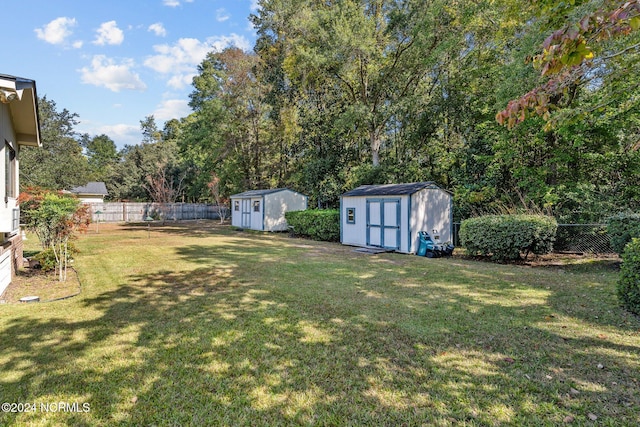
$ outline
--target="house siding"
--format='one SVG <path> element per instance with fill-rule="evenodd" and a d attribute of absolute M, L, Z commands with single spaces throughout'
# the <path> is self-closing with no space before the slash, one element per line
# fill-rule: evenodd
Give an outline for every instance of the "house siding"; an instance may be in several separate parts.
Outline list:
<path fill-rule="evenodd" d="M 23 254 L 23 242 L 22 238 L 19 234 L 0 244 L 0 296 L 4 292 L 15 276 L 18 270 L 22 266 Z"/>
<path fill-rule="evenodd" d="M 7 197 L 6 190 L 4 182 L 6 170 L 5 157 L 5 143 L 10 145 L 16 153 L 15 166 L 16 175 L 14 179 L 15 188 L 14 195 L 19 187 L 19 147 L 16 143 L 16 137 L 11 119 L 11 114 L 8 104 L 0 104 L 0 175 L 3 184 L 0 187 L 0 192 L 2 195 L 0 199 L 0 233 L 3 237 L 0 245 L 0 295 L 5 291 L 6 287 L 10 284 L 18 269 L 22 265 L 23 251 L 23 243 L 21 237 L 14 228 L 13 219 L 14 211 L 18 206 L 16 197 Z"/>
<path fill-rule="evenodd" d="M 37 147 L 41 146 L 37 109 L 37 101 L 35 81 L 10 76 L 2 75 L 2 84 L 9 90 L 15 90 L 17 81 L 22 88 L 22 98 L 13 100 L 9 103 L 0 104 L 0 147 L 2 160 L 0 162 L 0 172 L 3 182 L 0 186 L 0 234 L 2 238 L 0 242 L 0 294 L 4 291 L 22 264 L 23 256 L 23 244 L 19 229 L 18 205 L 20 144 Z M 16 153 L 12 161 L 14 175 L 11 176 L 11 192 L 7 192 L 6 177 L 7 145 Z"/>
<path fill-rule="evenodd" d="M 16 139 L 11 120 L 11 113 L 7 104 L 0 104 L 1 109 L 0 114 L 0 177 L 2 177 L 2 184 L 0 187 L 0 192 L 3 196 L 0 200 L 0 232 L 5 233 L 14 232 L 13 224 L 13 210 L 18 207 L 17 201 L 17 197 L 8 197 L 4 183 L 6 174 L 5 153 L 6 148 L 5 143 L 10 145 L 16 154 L 15 162 L 14 193 L 16 196 L 19 188 L 19 146 L 15 143 Z"/>

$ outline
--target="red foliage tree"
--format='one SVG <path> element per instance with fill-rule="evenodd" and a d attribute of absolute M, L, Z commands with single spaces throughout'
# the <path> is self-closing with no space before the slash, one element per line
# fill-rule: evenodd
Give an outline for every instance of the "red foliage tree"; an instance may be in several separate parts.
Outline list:
<path fill-rule="evenodd" d="M 22 220 L 26 227 L 37 235 L 44 250 L 51 250 L 54 254 L 60 282 L 66 280 L 66 276 L 69 257 L 68 242 L 75 237 L 75 232 L 86 232 L 90 223 L 90 207 L 82 205 L 76 197 L 72 195 L 31 186 L 21 193 L 18 200 L 20 204 Z"/>
<path fill-rule="evenodd" d="M 505 109 L 497 113 L 496 119 L 500 124 L 511 128 L 532 115 L 542 116 L 545 120 L 549 120 L 551 111 L 562 106 L 562 100 L 566 106 L 574 98 L 577 87 L 594 67 L 601 66 L 603 62 L 637 49 L 640 45 L 627 46 L 616 52 L 608 52 L 604 55 L 596 56 L 597 47 L 605 41 L 626 36 L 640 29 L 640 0 L 624 1 L 606 1 L 603 8 L 585 16 L 577 23 L 568 25 L 554 32 L 544 41 L 542 53 L 533 58 L 534 65 L 539 68 L 542 76 L 548 77 L 547 82 L 517 99 L 510 101 Z"/>

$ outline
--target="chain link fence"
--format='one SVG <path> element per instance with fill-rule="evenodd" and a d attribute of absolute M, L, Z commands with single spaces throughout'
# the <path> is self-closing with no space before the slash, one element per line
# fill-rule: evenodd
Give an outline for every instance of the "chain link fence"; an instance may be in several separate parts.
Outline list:
<path fill-rule="evenodd" d="M 559 252 L 576 252 L 583 253 L 604 254 L 613 253 L 610 243 L 610 239 L 606 229 L 606 224 L 558 224 L 558 228 L 554 245 L 554 251 Z"/>
<path fill-rule="evenodd" d="M 609 254 L 614 252 L 610 244 L 610 239 L 606 229 L 606 224 L 558 224 L 558 228 L 554 245 L 554 252 L 588 253 L 597 254 Z M 453 223 L 453 242 L 455 246 L 461 247 L 459 232 L 461 223 Z"/>

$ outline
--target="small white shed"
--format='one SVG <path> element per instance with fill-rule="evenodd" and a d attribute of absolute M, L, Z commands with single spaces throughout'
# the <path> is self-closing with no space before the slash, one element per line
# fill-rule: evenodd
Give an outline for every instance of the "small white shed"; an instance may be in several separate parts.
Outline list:
<path fill-rule="evenodd" d="M 79 199 L 81 203 L 104 203 L 104 198 L 109 195 L 106 186 L 104 182 L 90 182 L 86 185 L 77 187 L 71 189 L 70 192 L 76 195 Z"/>
<path fill-rule="evenodd" d="M 375 185 L 363 185 L 343 194 L 340 199 L 341 225 L 341 242 L 346 245 L 369 247 L 378 247 L 405 253 L 416 253 L 419 243 L 418 231 L 428 231 L 431 235 L 434 229 L 439 232 L 440 241 L 452 241 L 452 220 L 453 210 L 451 193 L 439 187 L 433 182 Z"/>
<path fill-rule="evenodd" d="M 282 231 L 287 230 L 287 225 L 285 217 L 285 212 L 292 211 L 307 210 L 308 197 L 304 195 L 286 188 L 277 188 L 279 189 L 257 190 L 252 190 L 237 194 L 231 196 L 232 221 L 232 225 L 237 227 L 265 231 Z"/>

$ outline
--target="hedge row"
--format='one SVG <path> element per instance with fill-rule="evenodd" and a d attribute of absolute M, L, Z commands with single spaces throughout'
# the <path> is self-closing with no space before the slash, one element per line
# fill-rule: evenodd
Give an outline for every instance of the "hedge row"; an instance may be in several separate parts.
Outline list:
<path fill-rule="evenodd" d="M 306 210 L 304 211 L 294 211 L 286 212 L 285 215 L 288 225 L 293 227 L 295 234 L 315 240 L 330 241 L 340 241 L 340 214 L 339 210 Z"/>
<path fill-rule="evenodd" d="M 620 255 L 624 250 L 626 245 L 635 237 L 640 237 L 640 214 L 634 213 L 620 213 L 609 218 L 607 222 L 607 231 L 610 237 L 611 245 L 612 249 Z"/>
<path fill-rule="evenodd" d="M 490 256 L 495 260 L 499 261 L 518 260 L 524 252 L 526 258 L 529 253 L 540 254 L 546 254 L 552 251 L 558 224 L 554 218 L 540 215 L 488 215 L 464 220 L 461 225 L 460 232 L 461 243 L 470 255 L 477 255 Z"/>
<path fill-rule="evenodd" d="M 626 246 L 622 254 L 621 276 L 618 282 L 617 289 L 618 296 L 622 305 L 632 312 L 640 315 L 640 238 L 634 238 Z"/>

